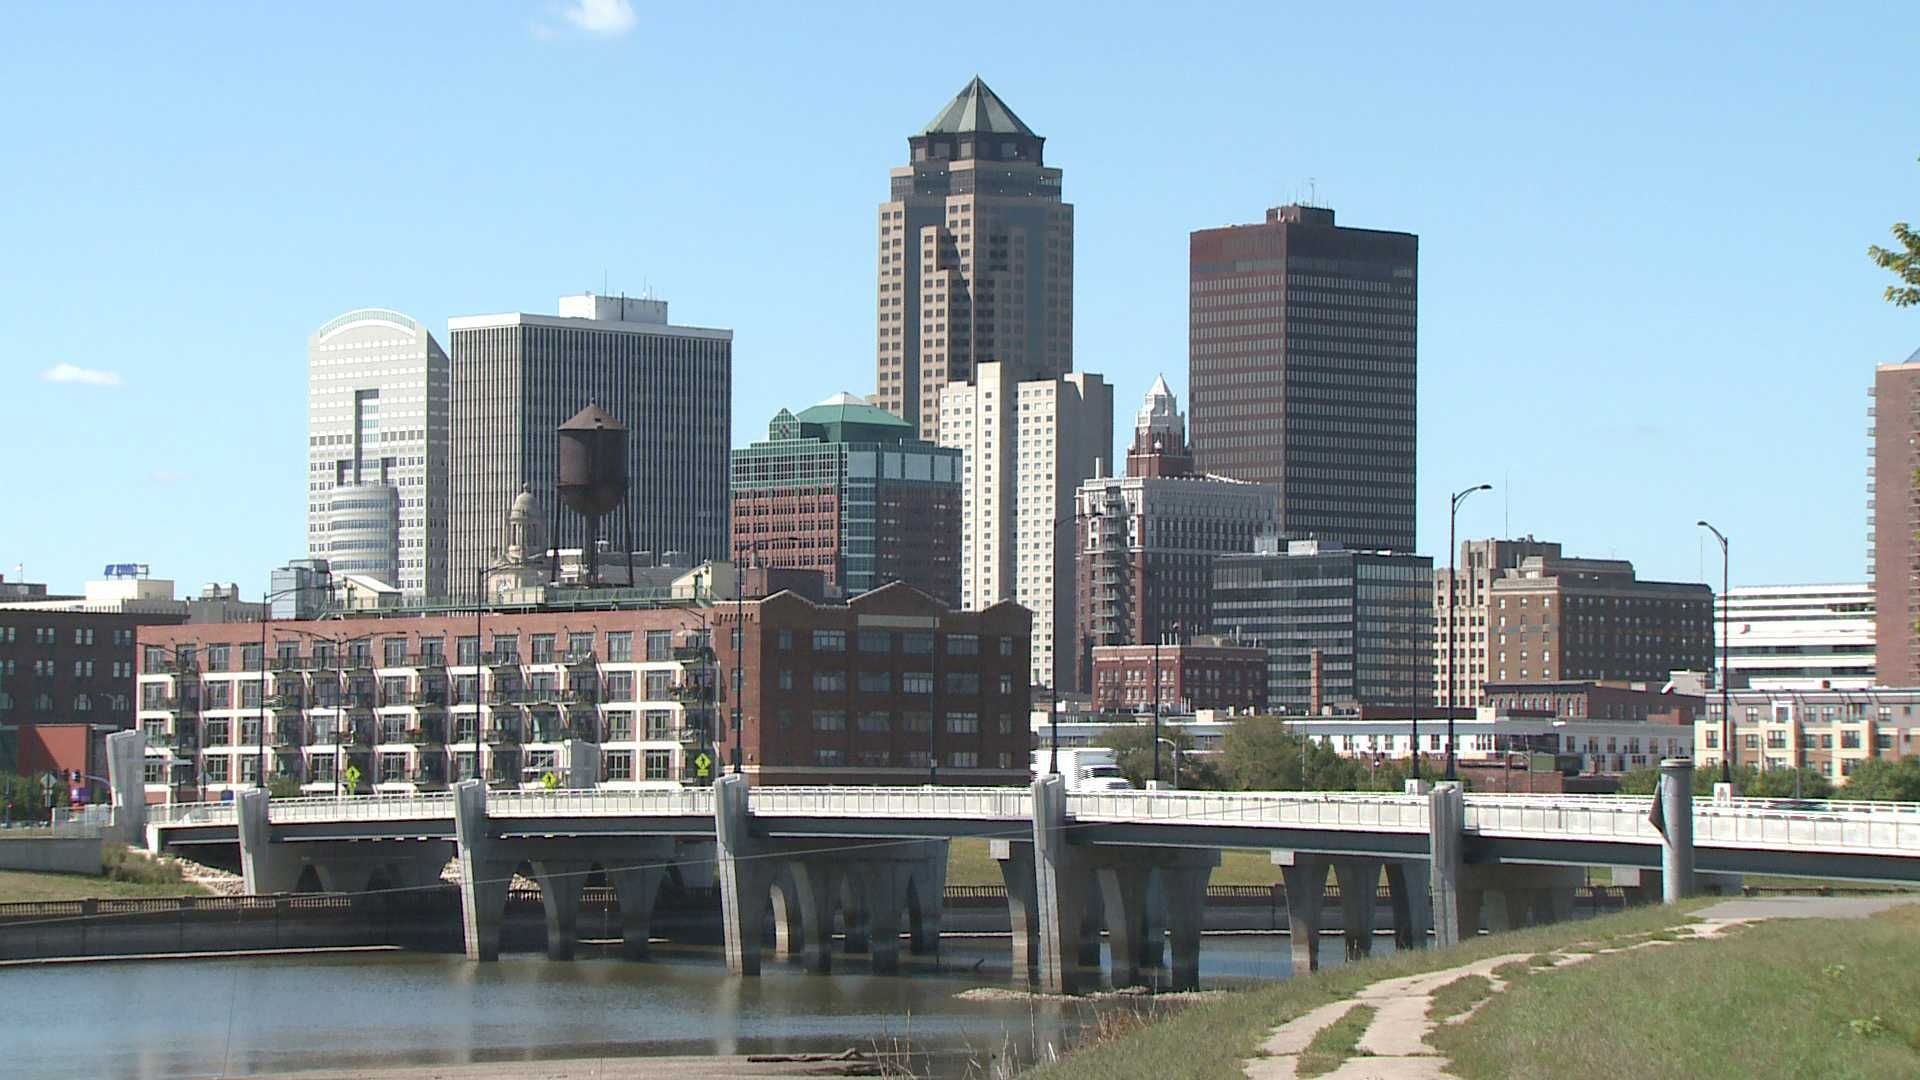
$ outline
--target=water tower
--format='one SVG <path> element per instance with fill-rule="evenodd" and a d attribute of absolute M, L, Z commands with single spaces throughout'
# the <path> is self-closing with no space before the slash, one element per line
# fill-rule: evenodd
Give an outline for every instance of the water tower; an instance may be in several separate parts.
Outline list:
<path fill-rule="evenodd" d="M 584 551 L 587 583 L 597 583 L 597 551 L 601 519 L 621 504 L 627 491 L 627 427 L 594 404 L 590 404 L 559 427 L 557 494 L 564 504 L 587 519 L 587 535 Z"/>

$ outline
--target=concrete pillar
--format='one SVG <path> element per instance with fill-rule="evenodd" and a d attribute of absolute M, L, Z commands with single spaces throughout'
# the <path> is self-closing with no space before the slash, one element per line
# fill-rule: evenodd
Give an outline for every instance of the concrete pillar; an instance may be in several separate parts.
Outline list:
<path fill-rule="evenodd" d="M 291 892 L 296 887 L 304 865 L 285 845 L 272 843 L 268 814 L 269 795 L 263 788 L 240 792 L 235 801 L 235 808 L 243 881 L 246 892 L 252 896 Z"/>
<path fill-rule="evenodd" d="M 584 860 L 558 859 L 539 859 L 531 862 L 533 873 L 540 886 L 547 933 L 546 954 L 550 960 L 570 960 L 574 958 L 578 940 L 578 917 L 585 881 L 592 864 Z"/>
<path fill-rule="evenodd" d="M 949 854 L 949 841 L 943 839 L 926 842 L 912 874 L 912 899 L 911 950 L 914 955 L 933 955 L 938 952 L 944 909 L 944 894 L 947 878 Z"/>
<path fill-rule="evenodd" d="M 1430 829 L 1429 888 L 1433 913 L 1434 945 L 1448 948 L 1478 933 L 1479 897 L 1466 895 L 1461 888 L 1460 878 L 1463 858 L 1464 794 L 1458 782 L 1445 782 L 1429 793 Z"/>
<path fill-rule="evenodd" d="M 1034 855 L 1032 844 L 994 839 L 990 844 L 992 855 L 998 862 L 1007 893 L 1011 934 L 1011 967 L 1016 976 L 1026 973 L 1030 980 L 1037 981 L 1039 952 L 1037 942 L 1038 920 Z"/>
<path fill-rule="evenodd" d="M 1293 852 L 1290 861 L 1281 866 L 1287 901 L 1292 969 L 1296 975 L 1319 970 L 1317 951 L 1329 861 L 1325 856 Z"/>
<path fill-rule="evenodd" d="M 729 775 L 717 779 L 713 785 L 716 822 L 716 872 L 720 884 L 723 927 L 728 969 L 734 975 L 759 975 L 761 970 L 761 938 L 769 896 L 768 869 L 764 860 L 753 859 L 747 784 L 744 775 Z"/>
<path fill-rule="evenodd" d="M 573 739 L 564 741 L 558 756 L 565 769 L 565 786 L 570 789 L 590 789 L 598 786 L 601 769 L 601 749 L 598 744 L 583 740 Z"/>
<path fill-rule="evenodd" d="M 651 918 L 661 885 L 668 872 L 663 867 L 650 865 L 638 865 L 605 870 L 609 883 L 615 891 L 621 914 L 623 956 L 630 959 L 643 959 L 649 955 Z"/>
<path fill-rule="evenodd" d="M 1377 906 L 1377 891 L 1383 867 L 1383 860 L 1366 858 L 1339 858 L 1332 863 L 1341 895 L 1345 955 L 1350 961 L 1370 956 Z"/>
<path fill-rule="evenodd" d="M 1625 904 L 1629 906 L 1654 902 L 1663 895 L 1663 876 L 1661 871 L 1641 868 L 1627 868 L 1615 867 L 1611 873 L 1611 883 L 1622 890 Z"/>
<path fill-rule="evenodd" d="M 1535 925 L 1549 925 L 1567 921 L 1572 918 L 1575 888 L 1571 886 L 1554 886 L 1534 890 L 1532 912 Z"/>
<path fill-rule="evenodd" d="M 471 961 L 497 961 L 500 949 L 500 933 L 513 864 L 494 857 L 495 844 L 488 831 L 485 805 L 486 789 L 481 780 L 464 780 L 453 785 L 456 846 L 461 882 L 460 887 L 465 953 Z"/>
<path fill-rule="evenodd" d="M 1102 963 L 1103 933 L 1108 925 L 1103 896 L 1095 873 L 1088 869 L 1082 881 L 1082 914 L 1078 939 L 1077 963 L 1089 980 L 1096 982 Z"/>
<path fill-rule="evenodd" d="M 1196 989 L 1199 984 L 1199 952 L 1208 878 L 1221 859 L 1218 850 L 1182 852 L 1174 862 L 1160 867 L 1157 876 L 1164 905 L 1171 950 L 1171 988 L 1175 990 Z"/>
<path fill-rule="evenodd" d="M 791 863 L 780 862 L 768 870 L 768 888 L 774 935 L 773 958 L 777 961 L 789 961 L 798 955 L 801 947 L 803 918 L 801 909 L 799 887 L 793 878 Z"/>
<path fill-rule="evenodd" d="M 1146 985 L 1142 970 L 1144 966 L 1144 934 L 1146 926 L 1146 904 L 1151 865 L 1123 857 L 1098 868 L 1094 873 L 1101 895 L 1111 961 L 1111 983 L 1116 988 Z"/>
<path fill-rule="evenodd" d="M 1494 932 L 1519 930 L 1528 926 L 1535 890 L 1527 886 L 1514 884 L 1489 890 L 1495 901 L 1488 915 L 1488 928 Z"/>
<path fill-rule="evenodd" d="M 1385 868 L 1393 912 L 1396 948 L 1406 950 L 1427 947 L 1433 912 L 1430 890 L 1430 871 L 1424 862 L 1405 860 L 1387 861 Z"/>
<path fill-rule="evenodd" d="M 1032 782 L 1035 883 L 1039 988 L 1046 993 L 1076 993 L 1083 987 L 1078 945 L 1086 906 L 1086 873 L 1084 855 L 1068 838 L 1064 783 L 1058 775 L 1051 775 Z"/>
<path fill-rule="evenodd" d="M 881 859 L 863 865 L 857 880 L 863 886 L 865 894 L 862 905 L 870 932 L 868 947 L 873 971 L 882 975 L 898 971 L 900 954 L 900 915 L 907 905 L 915 868 L 914 864 L 901 860 Z"/>
<path fill-rule="evenodd" d="M 135 845 L 145 842 L 146 801 L 144 786 L 145 734 L 137 729 L 110 733 L 106 738 L 106 753 L 110 791 L 113 809 L 112 833 L 120 842 Z"/>
<path fill-rule="evenodd" d="M 791 860 L 790 877 L 798 903 L 801 956 L 805 968 L 813 973 L 825 974 L 831 971 L 831 949 L 835 902 L 839 891 L 839 882 L 833 855 Z"/>
<path fill-rule="evenodd" d="M 861 862 L 848 865 L 842 868 L 839 887 L 839 906 L 843 936 L 843 952 L 849 956 L 867 953 L 870 947 L 868 910 L 869 902 L 868 863 Z"/>
<path fill-rule="evenodd" d="M 1162 875 L 1165 867 L 1157 863 L 1149 867 L 1146 891 L 1145 910 L 1139 952 L 1141 967 L 1150 972 L 1162 972 L 1166 966 L 1166 949 L 1168 914 Z"/>
<path fill-rule="evenodd" d="M 374 872 L 380 868 L 375 863 L 364 859 L 350 858 L 319 858 L 312 861 L 322 891 L 331 894 L 355 894 L 367 892 L 370 888 Z"/>
<path fill-rule="evenodd" d="M 1664 834 L 1662 852 L 1663 901 L 1672 904 L 1694 894 L 1695 857 L 1693 839 L 1692 784 L 1694 767 L 1691 759 L 1675 758 L 1660 761 L 1660 788 L 1657 794 L 1664 817 Z"/>

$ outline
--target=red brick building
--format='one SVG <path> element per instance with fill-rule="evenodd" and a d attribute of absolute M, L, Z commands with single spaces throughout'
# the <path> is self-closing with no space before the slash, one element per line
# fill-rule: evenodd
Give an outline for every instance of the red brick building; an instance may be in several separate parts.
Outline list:
<path fill-rule="evenodd" d="M 1092 708 L 1097 712 L 1151 712 L 1156 699 L 1154 672 L 1156 650 L 1160 669 L 1157 697 L 1164 712 L 1191 712 L 1201 709 L 1264 710 L 1267 700 L 1267 651 L 1261 647 L 1229 644 L 1220 639 L 1201 639 L 1181 644 L 1102 646 L 1093 648 Z"/>
<path fill-rule="evenodd" d="M 1704 700 L 1701 696 L 1668 692 L 1634 684 L 1568 680 L 1564 681 L 1486 683 L 1484 701 L 1500 715 L 1522 717 L 1539 716 L 1583 720 L 1630 720 L 1689 725 L 1703 712 Z"/>
<path fill-rule="evenodd" d="M 1014 784 L 1026 776 L 1030 612 L 1013 604 L 957 613 L 911 587 L 894 584 L 833 605 L 790 592 L 731 602 L 617 608 L 595 605 L 589 592 L 561 606 L 456 614 L 396 610 L 320 620 L 146 628 L 140 632 L 138 723 L 148 734 L 148 797 L 157 801 L 209 798 L 255 784 L 261 773 L 292 779 L 311 792 L 429 790 L 477 774 L 500 786 L 528 786 L 570 766 L 573 742 L 597 745 L 602 785 L 639 787 L 704 782 L 736 759 L 754 784 Z M 735 703 L 740 711 L 740 738 L 731 728 Z"/>

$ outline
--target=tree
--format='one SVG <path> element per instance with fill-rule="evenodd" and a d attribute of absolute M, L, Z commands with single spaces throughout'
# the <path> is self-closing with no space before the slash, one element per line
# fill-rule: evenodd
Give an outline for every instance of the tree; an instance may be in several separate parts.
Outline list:
<path fill-rule="evenodd" d="M 0 819 L 17 823 L 22 822 L 44 823 L 48 817 L 48 808 L 43 785 L 39 778 L 0 773 L 0 809 Z"/>
<path fill-rule="evenodd" d="M 1223 738 L 1219 772 L 1222 786 L 1233 790 L 1356 790 L 1369 786 L 1369 770 L 1366 764 L 1340 755 L 1327 740 L 1313 740 L 1289 729 L 1279 717 L 1253 716 L 1237 720 Z M 1391 782 L 1395 790 L 1400 786 L 1396 777 L 1404 775 L 1404 763 L 1391 763 L 1373 776 L 1374 784 Z"/>
<path fill-rule="evenodd" d="M 1900 284 L 1886 286 L 1885 295 L 1887 301 L 1901 307 L 1920 305 L 1920 235 L 1905 222 L 1897 222 L 1890 228 L 1898 246 L 1891 250 L 1874 245 L 1869 247 L 1869 256 L 1877 265 L 1893 274 Z"/>
<path fill-rule="evenodd" d="M 270 799 L 298 798 L 304 794 L 301 789 L 300 781 L 294 777 L 282 775 L 274 775 L 269 777 L 266 785 Z"/>
<path fill-rule="evenodd" d="M 1920 801 L 1920 760 L 1909 758 L 1896 762 L 1877 758 L 1860 761 L 1839 793 L 1841 797 L 1849 799 L 1892 801 Z"/>
<path fill-rule="evenodd" d="M 1776 768 L 1756 773 L 1749 767 L 1745 770 L 1751 775 L 1742 783 L 1737 783 L 1736 788 L 1744 795 L 1757 798 L 1788 798 L 1824 799 L 1832 797 L 1833 785 L 1823 772 L 1810 768 Z"/>
<path fill-rule="evenodd" d="M 1096 744 L 1114 750 L 1118 767 L 1135 786 L 1142 787 L 1153 777 L 1153 726 L 1149 723 L 1132 723 L 1110 727 L 1100 734 Z M 1179 749 L 1179 786 L 1182 790 L 1218 787 L 1218 771 L 1208 763 L 1191 755 L 1194 744 L 1191 735 L 1180 727 L 1162 724 L 1162 736 Z M 1170 787 L 1175 779 L 1174 751 L 1163 744 L 1161 748 L 1161 778 Z"/>

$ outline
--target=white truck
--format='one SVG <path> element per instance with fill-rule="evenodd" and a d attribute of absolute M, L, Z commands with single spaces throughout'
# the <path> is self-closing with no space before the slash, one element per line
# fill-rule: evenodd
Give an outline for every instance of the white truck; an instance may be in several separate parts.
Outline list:
<path fill-rule="evenodd" d="M 1134 790 L 1132 786 L 1118 767 L 1116 753 L 1111 749 L 1099 747 L 1061 748 L 1058 753 L 1058 770 L 1064 779 L 1067 792 L 1075 793 Z M 1051 750 L 1045 748 L 1032 751 L 1031 769 L 1036 779 L 1049 773 L 1052 760 Z"/>

